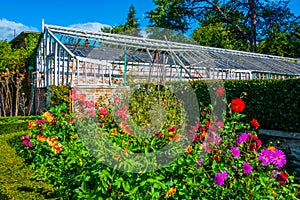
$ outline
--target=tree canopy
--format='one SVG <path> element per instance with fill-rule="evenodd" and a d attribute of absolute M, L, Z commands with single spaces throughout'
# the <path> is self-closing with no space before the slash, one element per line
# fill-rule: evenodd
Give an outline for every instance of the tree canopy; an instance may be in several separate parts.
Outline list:
<path fill-rule="evenodd" d="M 126 22 L 124 23 L 120 23 L 119 25 L 115 25 L 111 27 L 105 27 L 100 30 L 107 33 L 111 33 L 116 34 L 121 33 L 128 32 L 136 30 L 139 26 L 139 22 L 138 24 L 139 19 L 136 16 L 136 11 L 133 4 L 129 8 L 128 14 L 127 15 Z"/>
<path fill-rule="evenodd" d="M 185 32 L 190 28 L 189 25 L 189 18 L 191 17 L 192 13 L 193 12 L 188 9 L 186 9 L 185 1 L 183 0 L 172 0 L 174 1 L 166 0 L 153 0 L 154 4 L 156 5 L 156 9 L 146 12 L 146 16 L 149 20 L 149 26 L 151 27 L 155 27 L 171 29 L 177 31 L 184 33 Z"/>
<path fill-rule="evenodd" d="M 294 57 L 300 57 L 299 42 L 299 17 L 292 13 L 288 6 L 290 1 L 286 0 L 271 1 L 265 0 L 178 0 L 169 2 L 165 0 L 153 0 L 157 8 L 147 12 L 150 26 L 154 26 L 171 29 L 183 32 L 187 32 L 196 20 L 198 27 L 193 30 L 192 36 L 199 44 L 209 46 L 264 53 Z M 286 50 L 291 48 L 292 51 Z"/>
<path fill-rule="evenodd" d="M 28 66 L 35 66 L 36 62 L 35 58 L 36 54 L 36 51 L 40 36 L 42 35 L 34 33 L 27 33 L 29 34 L 22 33 L 25 35 L 24 40 L 24 46 L 20 47 L 13 43 L 13 41 L 9 43 L 5 40 L 0 41 L 0 72 L 4 71 L 6 69 L 14 71 L 14 70 L 25 71 Z"/>

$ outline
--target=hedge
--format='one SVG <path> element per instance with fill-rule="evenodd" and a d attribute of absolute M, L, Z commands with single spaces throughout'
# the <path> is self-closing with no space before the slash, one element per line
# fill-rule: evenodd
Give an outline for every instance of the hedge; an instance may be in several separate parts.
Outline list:
<path fill-rule="evenodd" d="M 39 117 L 37 116 L 16 116 L 14 117 L 0 117 L 0 135 L 5 134 L 10 134 L 15 132 L 24 131 L 28 129 L 28 121 L 32 119 L 36 119 Z"/>
<path fill-rule="evenodd" d="M 247 106 L 244 112 L 248 117 L 247 120 L 250 120 L 255 117 L 260 123 L 260 128 L 265 129 L 277 130 L 289 132 L 300 132 L 300 79 L 256 79 L 254 80 L 225 80 L 223 81 L 226 93 L 227 103 L 233 98 L 240 97 L 243 92 L 247 93 L 242 97 Z M 199 101 L 206 105 L 210 104 L 210 98 L 207 98 L 209 94 L 206 83 L 205 81 L 194 81 L 190 83 L 194 89 Z"/>
<path fill-rule="evenodd" d="M 289 132 L 300 132 L 300 79 L 255 79 L 253 80 L 225 80 L 223 81 L 226 93 L 227 102 L 230 103 L 229 101 L 236 97 L 240 97 L 243 92 L 247 93 L 242 97 L 247 106 L 244 112 L 248 117 L 247 120 L 250 120 L 255 117 L 260 123 L 260 128 L 265 129 L 277 130 Z M 218 87 L 220 81 L 202 81 L 191 81 L 190 83 L 195 92 L 198 99 L 201 104 L 199 105 L 207 106 L 211 103 L 207 85 Z M 50 107 L 64 103 L 70 106 L 69 93 L 70 86 L 51 86 L 49 98 L 51 96 Z"/>

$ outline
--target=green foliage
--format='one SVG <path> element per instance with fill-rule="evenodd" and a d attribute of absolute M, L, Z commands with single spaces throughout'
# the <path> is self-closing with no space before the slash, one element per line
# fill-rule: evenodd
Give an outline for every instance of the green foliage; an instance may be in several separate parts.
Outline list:
<path fill-rule="evenodd" d="M 72 96 L 76 109 L 75 115 L 67 114 L 68 107 L 64 104 L 53 108 L 43 114 L 39 120 L 31 121 L 29 134 L 22 138 L 23 147 L 19 150 L 25 159 L 35 171 L 34 179 L 49 181 L 56 189 L 56 196 L 65 199 L 169 199 L 235 199 L 239 197 L 243 199 L 295 199 L 298 195 L 299 185 L 294 183 L 294 177 L 290 174 L 283 184 L 279 184 L 277 178 L 271 178 L 273 169 L 278 169 L 286 174 L 285 170 L 272 164 L 264 167 L 258 157 L 261 149 L 265 148 L 258 141 L 256 130 L 247 123 L 243 123 L 242 119 L 246 117 L 245 113 L 235 112 L 229 105 L 226 121 L 216 123 L 212 121 L 209 107 L 203 110 L 199 123 L 184 133 L 180 133 L 182 104 L 171 94 L 162 88 L 158 90 L 152 87 L 151 91 L 144 91 L 142 87 L 131 95 L 126 108 L 123 103 L 127 99 L 117 97 L 108 102 L 106 98 L 100 99 L 99 103 L 85 100 L 85 94 L 79 94 L 72 90 Z M 146 154 L 159 151 L 162 146 L 188 139 L 191 144 L 184 148 L 184 152 L 174 161 L 154 171 L 140 171 L 134 173 L 119 171 L 119 163 L 128 164 L 127 170 L 134 164 L 128 155 L 142 152 Z M 129 123 L 140 124 L 140 128 L 149 125 L 148 111 L 151 120 L 151 108 L 149 111 L 149 105 L 163 106 L 168 116 L 166 120 L 166 127 L 162 126 L 158 133 L 152 134 L 147 137 L 135 137 L 135 126 Z M 215 174 L 226 170 L 228 174 L 224 181 L 224 185 L 220 186 L 214 182 Z M 242 169 L 245 162 L 249 162 L 253 168 L 251 174 L 245 174 Z M 235 140 L 243 133 L 248 133 L 248 139 L 238 145 Z M 240 157 L 235 159 L 231 151 L 231 146 L 237 146 L 240 150 Z M 162 161 L 176 152 L 172 150 L 164 156 Z M 112 144 L 120 147 L 116 152 L 111 148 Z M 110 146 L 103 146 L 103 141 L 109 141 Z M 224 94 L 219 93 L 218 98 L 223 100 Z M 170 125 L 179 125 L 175 128 L 167 129 Z M 132 116 L 132 121 L 128 121 L 129 112 Z M 149 161 L 149 165 L 156 164 Z M 173 115 L 173 110 L 177 115 Z M 140 160 L 142 165 L 144 160 Z M 110 167 L 112 163 L 114 167 Z"/>
<path fill-rule="evenodd" d="M 204 46 L 216 47 L 218 48 L 231 49 L 245 51 L 249 51 L 249 44 L 248 46 L 247 41 L 245 38 L 241 38 L 237 33 L 230 28 L 226 27 L 223 23 L 219 22 L 221 23 L 207 24 L 208 25 L 203 24 L 193 31 L 192 36 L 192 37 L 196 42 L 198 44 Z"/>
<path fill-rule="evenodd" d="M 102 32 L 115 34 L 119 34 L 124 32 L 124 25 L 120 23 L 121 24 L 110 27 L 103 27 L 101 30 Z"/>
<path fill-rule="evenodd" d="M 138 28 L 139 24 L 138 23 L 138 18 L 136 18 L 135 13 L 136 15 L 136 11 L 133 5 L 131 5 L 129 9 L 128 14 L 124 27 L 124 31 L 129 31 L 133 29 L 133 30 Z"/>
<path fill-rule="evenodd" d="M 4 41 L 0 41 L 0 71 L 2 71 L 6 69 L 6 68 L 11 66 L 13 64 L 8 62 L 12 62 L 11 59 L 13 56 L 11 55 L 12 49 L 11 45 L 5 40 Z"/>
<path fill-rule="evenodd" d="M 257 50 L 258 53 L 267 53 L 273 55 L 277 55 L 287 57 L 299 58 L 300 56 L 300 39 L 299 35 L 297 38 L 297 32 L 298 34 L 300 29 L 299 25 L 295 28 L 293 27 L 289 29 L 281 31 L 276 27 L 273 28 L 269 30 L 268 35 L 267 37 L 260 41 Z"/>
<path fill-rule="evenodd" d="M 32 119 L 36 119 L 38 117 L 32 116 L 19 116 L 15 117 L 0 117 L 0 135 L 6 134 L 10 134 L 16 132 L 23 131 L 27 130 L 28 122 L 28 121 Z"/>
<path fill-rule="evenodd" d="M 146 30 L 147 34 L 147 38 L 167 41 L 184 43 L 193 44 L 195 44 L 195 41 L 192 39 L 177 31 L 172 30 L 170 29 L 154 27 L 147 27 Z"/>
<path fill-rule="evenodd" d="M 40 40 L 41 34 L 37 33 L 22 33 L 9 43 L 5 40 L 6 41 L 0 41 L 0 72 L 1 76 L 0 81 L 0 94 L 2 101 L 0 112 L 0 116 L 14 115 L 18 115 L 21 113 L 25 115 L 30 112 L 28 104 L 30 102 L 28 101 L 30 94 L 30 81 L 28 67 L 31 66 L 36 67 L 36 56 L 38 44 Z"/>
<path fill-rule="evenodd" d="M 187 31 L 189 29 L 189 25 L 188 20 L 192 13 L 190 10 L 185 7 L 184 0 L 171 1 L 165 0 L 153 0 L 153 1 L 156 6 L 156 8 L 146 13 L 146 18 L 150 19 L 149 20 L 150 27 L 164 28 L 169 29 L 183 33 Z"/>
<path fill-rule="evenodd" d="M 59 86 L 51 85 L 48 89 L 48 94 L 46 94 L 47 99 L 48 103 L 47 107 L 54 107 L 60 105 L 64 103 L 69 107 L 71 103 L 69 96 L 70 94 L 70 86 L 66 86 L 60 85 Z M 68 111 L 69 113 L 69 108 Z"/>
<path fill-rule="evenodd" d="M 250 121 L 254 117 L 258 119 L 261 125 L 261 128 L 295 132 L 300 132 L 299 125 L 300 117 L 300 112 L 298 108 L 300 104 L 300 79 L 258 79 L 256 80 L 235 80 L 237 81 L 228 80 L 224 81 L 224 84 L 226 92 L 227 101 L 240 96 L 244 91 L 246 94 L 244 98 L 246 105 L 245 113 L 248 117 L 244 120 Z M 208 102 L 208 91 L 204 81 L 195 81 L 191 83 L 200 102 L 203 102 L 206 106 L 211 102 Z"/>
<path fill-rule="evenodd" d="M 24 41 L 25 45 L 20 47 L 19 44 L 15 43 L 8 43 L 6 40 L 0 41 L 0 72 L 4 71 L 6 68 L 10 70 L 18 70 L 21 72 L 25 72 L 28 66 L 35 66 L 36 62 L 35 57 L 37 48 L 41 35 L 41 34 L 31 33 L 33 34 L 28 34 L 24 37 Z"/>
<path fill-rule="evenodd" d="M 255 52 L 261 52 L 267 54 L 282 55 L 290 57 L 299 57 L 299 38 L 295 37 L 298 31 L 299 23 L 298 17 L 292 13 L 288 5 L 290 1 L 255 1 L 253 0 L 245 2 L 241 0 L 232 1 L 228 0 L 223 1 L 219 0 L 199 0 L 195 1 L 183 0 L 172 1 L 162 0 L 153 0 L 156 8 L 146 13 L 149 20 L 149 26 L 170 29 L 184 33 L 188 31 L 195 21 L 198 22 L 199 27 L 193 30 L 193 37 L 199 44 L 208 46 Z M 285 48 L 289 47 L 290 51 Z"/>

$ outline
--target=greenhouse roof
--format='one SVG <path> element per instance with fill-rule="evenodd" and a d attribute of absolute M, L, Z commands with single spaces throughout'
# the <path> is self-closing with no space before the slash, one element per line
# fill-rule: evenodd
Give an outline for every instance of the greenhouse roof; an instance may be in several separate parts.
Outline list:
<path fill-rule="evenodd" d="M 155 52 L 159 53 L 160 57 L 164 57 L 164 64 L 184 66 L 188 68 L 198 69 L 209 68 L 247 70 L 254 71 L 271 72 L 283 74 L 300 74 L 300 59 L 291 58 L 247 52 L 202 46 L 190 43 L 185 43 L 190 39 L 182 39 L 173 41 L 169 38 L 179 39 L 179 35 L 173 34 L 167 36 L 164 34 L 158 39 L 151 39 L 149 35 L 142 31 L 139 32 L 139 36 L 124 35 L 118 34 L 113 34 L 63 27 L 44 24 L 44 31 L 50 34 L 63 45 L 71 56 L 76 56 L 99 60 L 123 61 L 125 53 L 127 61 L 146 63 L 151 63 L 155 58 Z"/>

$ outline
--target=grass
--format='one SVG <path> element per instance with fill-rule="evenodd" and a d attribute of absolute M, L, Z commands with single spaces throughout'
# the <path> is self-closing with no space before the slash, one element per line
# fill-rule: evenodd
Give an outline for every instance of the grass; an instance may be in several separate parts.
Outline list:
<path fill-rule="evenodd" d="M 51 185 L 41 181 L 33 180 L 32 177 L 33 172 L 23 161 L 21 157 L 19 157 L 16 151 L 17 149 L 16 147 L 20 136 L 25 134 L 25 131 L 13 132 L 15 133 L 4 134 L 0 135 L 0 200 L 13 199 L 17 200 L 44 199 L 56 199 L 53 196 L 54 189 Z"/>

